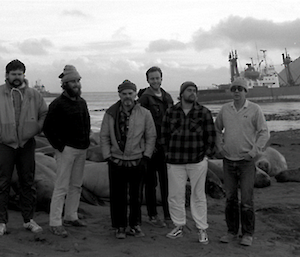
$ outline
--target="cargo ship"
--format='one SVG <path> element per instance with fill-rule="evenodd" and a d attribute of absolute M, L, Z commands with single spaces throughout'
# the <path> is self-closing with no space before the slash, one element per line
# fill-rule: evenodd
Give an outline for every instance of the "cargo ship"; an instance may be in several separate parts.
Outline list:
<path fill-rule="evenodd" d="M 300 67 L 300 58 L 299 58 L 293 62 L 287 52 L 283 53 L 282 56 L 284 68 L 280 73 L 277 73 L 273 65 L 267 65 L 266 50 L 261 50 L 263 53 L 264 59 L 259 62 L 257 70 L 253 63 L 247 63 L 247 68 L 240 73 L 237 64 L 238 54 L 237 56 L 237 51 L 229 53 L 230 72 L 231 76 L 231 82 L 238 77 L 242 77 L 247 80 L 249 89 L 246 98 L 255 102 L 260 102 L 264 101 L 268 102 L 273 101 L 300 101 L 300 83 L 298 82 L 300 75 L 294 79 L 293 73 L 299 73 Z M 198 90 L 198 101 L 202 103 L 219 103 L 231 101 L 232 97 L 229 89 L 230 87 L 230 83 L 228 84 L 221 84 L 212 89 Z M 262 69 L 260 64 L 264 62 L 264 66 Z"/>
<path fill-rule="evenodd" d="M 47 90 L 46 89 L 44 85 L 40 83 L 42 82 L 39 80 L 38 80 L 33 87 L 33 89 L 37 90 L 43 97 L 56 97 L 60 95 L 60 93 L 52 93 Z"/>

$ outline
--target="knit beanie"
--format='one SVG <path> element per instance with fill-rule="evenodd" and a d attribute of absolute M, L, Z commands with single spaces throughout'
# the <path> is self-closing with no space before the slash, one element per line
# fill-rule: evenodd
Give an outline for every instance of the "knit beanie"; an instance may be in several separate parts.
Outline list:
<path fill-rule="evenodd" d="M 244 91 L 248 92 L 248 88 L 247 81 L 243 78 L 239 77 L 235 79 L 232 83 L 230 87 L 231 90 L 231 87 L 236 86 L 241 86 L 246 90 Z"/>
<path fill-rule="evenodd" d="M 196 88 L 196 91 L 198 91 L 197 85 L 190 81 L 187 81 L 183 83 L 180 88 L 180 94 L 178 95 L 182 96 L 180 95 L 185 91 L 187 87 L 192 86 Z"/>
<path fill-rule="evenodd" d="M 127 89 L 131 89 L 136 92 L 137 90 L 136 85 L 130 81 L 128 80 L 124 80 L 118 87 L 118 91 L 119 93 L 124 90 Z"/>
<path fill-rule="evenodd" d="M 63 74 L 62 72 L 59 76 L 59 79 L 60 77 L 63 83 L 68 82 L 74 80 L 75 80 L 81 79 L 81 77 L 76 69 L 73 65 L 67 65 L 64 67 Z"/>

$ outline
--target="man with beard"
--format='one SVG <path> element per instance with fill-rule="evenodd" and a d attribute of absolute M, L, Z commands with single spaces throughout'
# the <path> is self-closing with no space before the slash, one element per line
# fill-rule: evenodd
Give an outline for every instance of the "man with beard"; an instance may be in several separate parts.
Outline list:
<path fill-rule="evenodd" d="M 208 244 L 208 238 L 206 230 L 208 228 L 207 219 L 207 207 L 205 191 L 205 184 L 208 164 L 206 156 L 212 156 L 214 152 L 216 134 L 211 113 L 208 109 L 197 102 L 197 86 L 192 82 L 188 81 L 183 83 L 180 88 L 180 102 L 168 109 L 163 119 L 162 124 L 161 139 L 165 149 L 168 171 L 169 193 L 168 199 L 170 214 L 175 227 L 171 232 L 166 235 L 168 238 L 175 239 L 183 236 L 183 227 L 186 223 L 185 204 L 185 190 L 188 177 L 191 185 L 191 195 L 190 202 L 192 216 L 199 231 L 198 236 L 199 243 Z"/>
<path fill-rule="evenodd" d="M 6 65 L 6 83 L 0 86 L 0 237 L 6 233 L 6 224 L 8 221 L 8 216 L 7 207 L 12 175 L 15 167 L 18 175 L 20 188 L 20 206 L 24 222 L 23 226 L 27 229 L 36 233 L 42 231 L 42 228 L 32 219 L 34 214 L 36 199 L 36 190 L 34 185 L 35 165 L 35 141 L 34 136 L 41 132 L 47 112 L 47 106 L 42 96 L 35 90 L 28 87 L 28 82 L 25 78 L 24 74 L 26 69 L 24 64 L 18 60 L 14 60 Z"/>
<path fill-rule="evenodd" d="M 108 161 L 109 169 L 110 197 L 110 204 L 112 227 L 116 229 L 116 238 L 121 239 L 126 239 L 127 217 L 127 192 L 129 192 L 129 203 L 130 207 L 129 222 L 129 227 L 127 234 L 137 237 L 141 237 L 145 236 L 141 229 L 141 197 L 142 181 L 147 163 L 151 157 L 155 146 L 156 136 L 156 132 L 154 122 L 150 111 L 143 107 L 135 101 L 136 95 L 136 85 L 126 79 L 118 88 L 120 100 L 111 106 L 106 112 L 103 119 L 100 134 L 100 143 L 102 150 L 103 157 Z"/>
<path fill-rule="evenodd" d="M 62 83 L 63 93 L 58 97 L 49 105 L 49 110 L 44 125 L 44 132 L 50 143 L 55 149 L 55 155 L 57 164 L 56 179 L 50 207 L 50 216 L 49 220 L 50 230 L 53 234 L 64 237 L 69 235 L 63 226 L 85 227 L 86 223 L 78 219 L 77 211 L 79 204 L 83 179 L 83 174 L 87 149 L 90 143 L 89 137 L 90 133 L 90 118 L 86 102 L 81 96 L 81 77 L 74 66 L 70 65 L 66 65 L 63 72 L 60 76 Z M 62 222 L 62 216 L 64 204 L 65 204 L 64 217 Z"/>

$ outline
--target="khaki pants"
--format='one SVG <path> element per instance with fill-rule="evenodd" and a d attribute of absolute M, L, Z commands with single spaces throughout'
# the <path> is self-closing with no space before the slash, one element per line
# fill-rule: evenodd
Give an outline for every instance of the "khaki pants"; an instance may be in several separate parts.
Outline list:
<path fill-rule="evenodd" d="M 190 202 L 192 216 L 195 222 L 198 229 L 208 229 L 207 218 L 207 206 L 205 190 L 205 185 L 207 170 L 207 160 L 205 159 L 199 163 L 183 164 L 167 164 L 168 170 L 168 174 L 169 194 L 168 199 L 171 218 L 175 226 L 184 226 L 186 223 L 185 198 L 186 187 L 187 179 L 190 178 L 191 188 L 191 195 Z"/>
<path fill-rule="evenodd" d="M 64 220 L 77 220 L 78 218 L 77 212 L 79 204 L 81 193 L 81 188 L 83 180 L 83 175 L 86 156 L 86 150 L 71 148 L 73 147 L 66 146 L 62 152 L 57 151 L 55 152 L 57 164 L 57 169 L 55 185 L 51 201 L 50 210 L 50 226 L 58 226 L 62 225 L 62 215 L 64 203 L 65 203 L 65 209 Z"/>

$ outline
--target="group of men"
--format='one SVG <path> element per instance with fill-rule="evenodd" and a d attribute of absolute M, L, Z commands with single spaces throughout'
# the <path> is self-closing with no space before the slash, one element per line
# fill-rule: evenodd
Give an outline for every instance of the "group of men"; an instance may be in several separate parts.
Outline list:
<path fill-rule="evenodd" d="M 190 180 L 191 190 L 191 213 L 198 230 L 198 241 L 203 244 L 209 243 L 207 232 L 207 208 L 205 185 L 208 166 L 208 158 L 213 158 L 217 152 L 223 159 L 226 205 L 225 214 L 228 231 L 226 235 L 220 238 L 221 242 L 228 243 L 237 238 L 241 218 L 242 245 L 248 246 L 252 244 L 255 220 L 253 198 L 255 171 L 254 159 L 270 137 L 264 116 L 259 106 L 245 99 L 248 89 L 246 80 L 238 77 L 230 86 L 233 101 L 224 105 L 214 121 L 210 110 L 197 101 L 198 86 L 189 80 L 180 85 L 179 102 L 174 104 L 171 95 L 161 88 L 163 75 L 160 68 L 155 66 L 146 71 L 146 77 L 149 87 L 142 89 L 137 93 L 137 86 L 132 82 L 126 79 L 118 86 L 119 100 L 107 109 L 102 122 L 100 133 L 100 144 L 103 156 L 108 163 L 109 171 L 110 206 L 112 227 L 116 229 L 115 237 L 122 240 L 128 235 L 139 237 L 146 236 L 141 228 L 142 221 L 141 206 L 144 188 L 149 223 L 157 227 L 164 227 L 172 222 L 175 227 L 165 236 L 175 239 L 183 236 L 183 229 L 186 224 L 185 199 L 186 183 Z M 29 87 L 25 75 L 25 65 L 17 59 L 6 65 L 6 83 L 0 87 L 0 236 L 5 234 L 8 220 L 7 206 L 12 175 L 15 168 L 19 178 L 20 204 L 25 228 L 37 233 L 43 230 L 33 219 L 36 194 L 34 185 L 35 163 L 35 136 L 43 131 L 50 143 L 54 147 L 57 166 L 55 185 L 51 201 L 49 220 L 50 230 L 53 234 L 64 237 L 68 236 L 65 226 L 85 227 L 86 223 L 79 219 L 77 213 L 80 197 L 86 153 L 90 143 L 90 118 L 86 102 L 81 96 L 81 77 L 74 66 L 66 65 L 60 77 L 63 91 L 48 107 L 40 94 Z M 156 193 L 158 182 L 160 186 L 163 214 L 163 218 L 158 215 Z M 241 199 L 239 204 L 238 187 L 241 191 Z M 129 205 L 129 219 L 127 214 Z"/>

